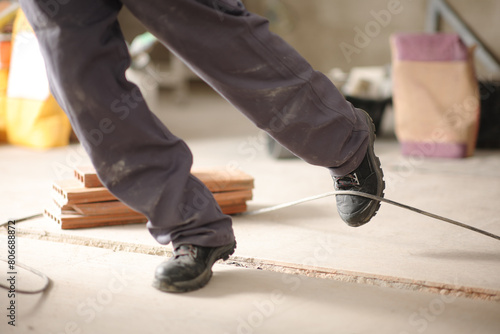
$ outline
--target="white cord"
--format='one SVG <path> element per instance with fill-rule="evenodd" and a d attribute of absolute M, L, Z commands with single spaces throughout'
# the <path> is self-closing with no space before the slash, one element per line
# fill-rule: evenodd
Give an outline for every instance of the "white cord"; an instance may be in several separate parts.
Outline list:
<path fill-rule="evenodd" d="M 28 290 L 20 289 L 16 287 L 15 292 L 27 294 L 34 294 L 39 293 L 45 291 L 48 287 L 50 283 L 50 279 L 43 273 L 29 266 L 16 262 L 15 266 L 18 267 L 22 268 L 40 277 L 44 280 L 43 284 L 40 288 L 31 290 Z M 1 281 L 0 283 L 0 287 L 9 290 L 11 286 L 5 285 L 4 285 Z M 3 259 L 0 259 L 0 261 L 2 261 L 7 263 L 7 261 Z"/>
<path fill-rule="evenodd" d="M 439 220 L 482 234 L 500 241 L 500 236 L 491 233 L 466 224 L 441 216 L 416 208 L 378 196 L 370 194 L 354 191 L 333 191 L 327 193 L 321 194 L 282 204 L 262 209 L 252 211 L 248 211 L 238 215 L 245 216 L 258 215 L 270 212 L 297 205 L 303 203 L 319 199 L 336 195 L 350 195 L 359 196 L 383 202 L 427 216 Z"/>

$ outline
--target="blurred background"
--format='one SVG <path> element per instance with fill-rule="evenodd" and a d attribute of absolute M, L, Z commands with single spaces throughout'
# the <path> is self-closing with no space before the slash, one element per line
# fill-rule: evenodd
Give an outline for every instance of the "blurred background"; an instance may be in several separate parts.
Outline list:
<path fill-rule="evenodd" d="M 391 63 L 391 54 L 389 46 L 389 35 L 398 32 L 424 32 L 429 0 L 398 0 L 401 13 L 393 15 L 388 26 L 381 28 L 379 33 L 361 53 L 353 55 L 350 61 L 345 58 L 339 46 L 343 42 L 352 44 L 356 34 L 355 28 L 365 29 L 366 24 L 374 19 L 372 11 L 388 10 L 389 0 L 307 0 L 248 0 L 243 2 L 249 10 L 264 16 L 270 20 L 271 30 L 277 33 L 298 50 L 318 71 L 327 72 L 336 67 L 349 71 L 352 67 L 367 66 L 378 66 Z M 499 32 L 500 28 L 500 2 L 495 0 L 448 0 L 447 2 L 457 11 L 466 24 L 470 26 L 498 59 L 500 56 Z M 120 19 L 125 36 L 130 40 L 145 30 L 126 9 L 121 12 Z M 152 54 L 154 59 L 164 59 L 168 53 L 159 46 Z M 491 74 L 479 64 L 478 73 L 483 77 Z M 441 31 L 454 31 L 444 21 Z"/>

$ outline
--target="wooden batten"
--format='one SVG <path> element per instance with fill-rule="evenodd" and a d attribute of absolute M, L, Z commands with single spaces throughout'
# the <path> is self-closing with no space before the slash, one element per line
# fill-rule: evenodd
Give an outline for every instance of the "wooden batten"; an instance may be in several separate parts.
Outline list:
<path fill-rule="evenodd" d="M 119 201 L 110 201 L 106 202 L 88 203 L 75 204 L 71 206 L 77 213 L 83 215 L 91 216 L 109 214 L 107 215 L 116 214 L 125 214 L 132 213 L 136 212 L 123 203 Z"/>
<path fill-rule="evenodd" d="M 98 187 L 103 187 L 103 185 L 99 179 L 93 166 L 87 166 L 79 166 L 75 168 L 74 173 L 75 179 L 79 181 L 83 187 L 91 188 Z"/>
<path fill-rule="evenodd" d="M 53 211 L 53 208 L 46 208 L 43 214 L 50 219 L 58 223 L 62 229 L 73 229 L 95 227 L 104 226 L 119 225 L 141 223 L 147 223 L 147 218 L 141 214 L 135 212 L 127 214 L 109 215 L 83 216 L 85 215 L 64 213 L 60 214 Z"/>
<path fill-rule="evenodd" d="M 117 200 L 105 187 L 91 188 L 84 188 L 78 181 L 71 179 L 67 180 L 54 181 L 52 189 L 53 191 L 53 198 L 58 204 L 60 206 L 85 203 L 91 203 L 115 200 Z"/>
<path fill-rule="evenodd" d="M 228 170 L 224 168 L 214 169 L 216 168 L 193 168 L 191 171 L 192 174 L 203 182 L 211 192 L 226 192 L 238 190 L 253 189 L 254 187 L 254 181 L 253 177 L 239 170 Z"/>
<path fill-rule="evenodd" d="M 222 192 L 239 190 L 250 189 L 254 189 L 254 180 L 252 176 L 239 170 L 229 170 L 225 168 L 193 168 L 191 171 L 192 174 L 203 182 L 211 192 Z M 75 179 L 84 187 L 90 188 L 99 187 L 104 187 L 98 178 L 94 168 L 91 166 L 79 166 L 74 170 Z"/>

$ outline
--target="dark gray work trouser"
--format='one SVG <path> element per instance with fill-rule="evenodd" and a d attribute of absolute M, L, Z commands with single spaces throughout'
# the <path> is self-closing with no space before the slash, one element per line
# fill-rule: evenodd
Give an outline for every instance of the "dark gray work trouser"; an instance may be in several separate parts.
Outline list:
<path fill-rule="evenodd" d="M 137 87 L 125 79 L 125 72 L 131 61 L 116 16 L 123 4 L 168 48 L 187 63 L 197 74 L 256 124 L 305 161 L 315 165 L 333 168 L 334 173 L 340 176 L 349 173 L 359 165 L 366 151 L 368 135 L 364 117 L 346 101 L 327 78 L 313 69 L 298 53 L 280 38 L 269 32 L 266 19 L 250 13 L 236 0 L 20 0 L 21 4 L 37 35 L 45 60 L 52 92 L 69 117 L 76 133 L 91 159 L 101 180 L 117 198 L 148 217 L 148 228 L 159 243 L 190 243 L 202 246 L 217 246 L 229 243 L 234 239 L 230 217 L 223 214 L 208 189 L 190 173 L 192 155 L 185 142 L 173 135 L 150 111 Z"/>

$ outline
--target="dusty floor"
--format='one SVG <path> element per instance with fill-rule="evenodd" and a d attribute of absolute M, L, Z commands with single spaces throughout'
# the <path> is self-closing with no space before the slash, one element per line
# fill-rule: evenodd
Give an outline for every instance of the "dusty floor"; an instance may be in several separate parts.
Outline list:
<path fill-rule="evenodd" d="M 36 219 L 18 225 L 19 260 L 46 272 L 52 279 L 52 288 L 42 296 L 19 296 L 18 326 L 14 329 L 1 322 L 0 327 L 16 333 L 135 333 L 142 329 L 148 332 L 254 333 L 316 333 L 337 332 L 372 333 L 497 333 L 500 329 L 500 243 L 481 235 L 384 204 L 371 223 L 358 229 L 348 228 L 337 215 L 333 198 L 327 198 L 260 216 L 233 218 L 239 246 L 230 265 L 217 265 L 212 283 L 201 291 L 185 295 L 165 295 L 149 287 L 153 268 L 170 248 L 158 246 L 142 225 L 63 231 L 46 219 Z M 198 89 L 186 103 L 180 105 L 169 102 L 167 93 L 156 111 L 174 133 L 185 139 L 192 149 L 196 166 L 237 166 L 255 177 L 254 200 L 249 204 L 252 210 L 331 191 L 331 179 L 326 171 L 297 160 L 276 161 L 268 155 L 266 137 L 224 101 L 204 89 Z M 382 161 L 387 183 L 386 197 L 442 215 L 500 234 L 498 199 L 500 195 L 500 151 L 478 151 L 474 157 L 463 160 L 412 159 L 400 156 L 397 141 L 388 133 L 378 140 L 376 150 Z M 41 212 L 49 200 L 52 180 L 71 177 L 71 167 L 86 163 L 88 159 L 78 144 L 43 152 L 8 146 L 0 146 L 1 221 Z M 110 293 L 109 286 L 124 269 L 126 273 L 122 288 Z M 0 235 L 2 243 L 0 258 L 4 258 L 6 236 Z M 100 300 L 93 310 L 88 304 L 90 299 Z M 327 278 L 308 278 L 304 274 Z M 1 278 L 7 273 L 2 266 Z"/>
<path fill-rule="evenodd" d="M 45 295 L 23 295 L 18 297 L 17 328 L 5 327 L 5 318 L 0 325 L 3 333 L 219 333 L 421 333 L 499 333 L 498 303 L 419 292 L 415 292 L 275 273 L 267 271 L 247 269 L 224 265 L 216 265 L 213 279 L 207 287 L 199 291 L 181 295 L 164 294 L 150 287 L 151 274 L 159 260 L 158 256 L 130 253 L 28 239 L 19 239 L 22 261 L 41 267 L 54 282 Z"/>

